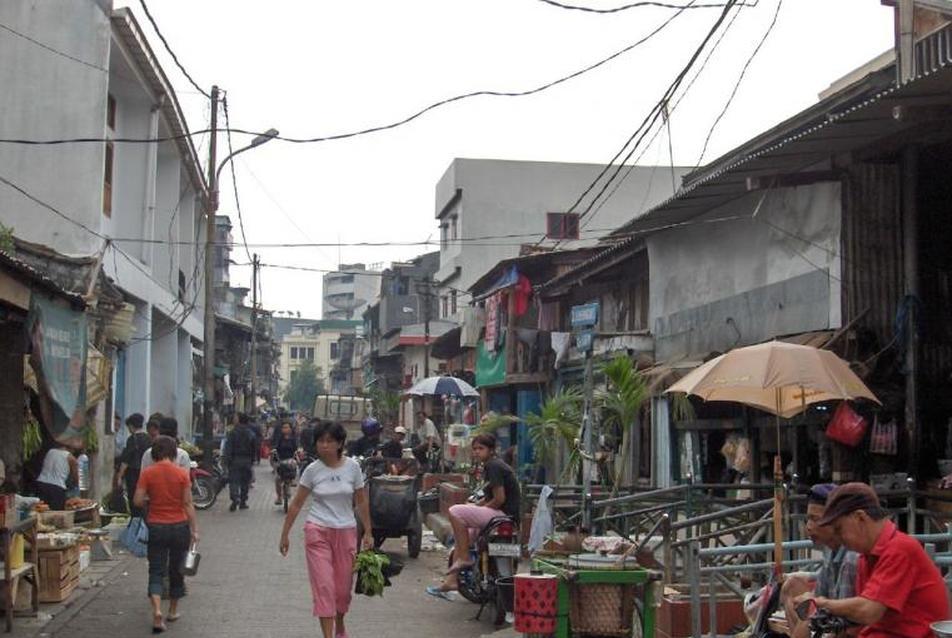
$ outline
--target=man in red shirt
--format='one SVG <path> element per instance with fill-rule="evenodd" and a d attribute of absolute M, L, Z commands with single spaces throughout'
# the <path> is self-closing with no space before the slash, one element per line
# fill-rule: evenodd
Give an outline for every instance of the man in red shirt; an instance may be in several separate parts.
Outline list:
<path fill-rule="evenodd" d="M 861 554 L 858 565 L 856 588 L 858 596 L 837 600 L 821 597 L 814 598 L 817 607 L 862 626 L 860 638 L 926 638 L 932 636 L 931 623 L 950 618 L 949 602 L 945 584 L 939 571 L 918 542 L 898 529 L 886 516 L 873 489 L 864 483 L 847 483 L 836 488 L 827 499 L 826 513 L 818 524 L 832 526 L 835 534 L 847 548 Z"/>

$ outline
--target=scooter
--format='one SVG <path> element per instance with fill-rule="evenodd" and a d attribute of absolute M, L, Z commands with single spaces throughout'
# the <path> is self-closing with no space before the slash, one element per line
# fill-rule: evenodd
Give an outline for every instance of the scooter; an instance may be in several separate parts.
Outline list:
<path fill-rule="evenodd" d="M 461 569 L 458 576 L 458 591 L 466 599 L 481 606 L 476 617 L 477 621 L 487 605 L 492 604 L 495 608 L 495 624 L 500 627 L 505 621 L 506 613 L 513 610 L 513 578 L 517 572 L 522 551 L 516 519 L 506 516 L 500 516 L 492 519 L 472 543 L 470 557 L 473 562 L 472 566 Z M 452 565 L 453 559 L 451 555 L 448 565 Z"/>
<path fill-rule="evenodd" d="M 197 509 L 204 510 L 211 508 L 215 504 L 218 495 L 228 482 L 227 475 L 221 463 L 220 456 L 216 456 L 210 470 L 203 468 L 194 460 L 190 462 L 190 475 L 193 504 Z"/>

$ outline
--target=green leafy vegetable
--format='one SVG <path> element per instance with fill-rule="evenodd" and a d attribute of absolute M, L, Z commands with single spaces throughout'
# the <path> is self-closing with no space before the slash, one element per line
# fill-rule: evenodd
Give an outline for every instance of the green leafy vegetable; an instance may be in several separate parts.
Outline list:
<path fill-rule="evenodd" d="M 383 571 L 391 563 L 387 555 L 370 550 L 366 550 L 358 553 L 355 558 L 354 571 L 357 576 L 356 592 L 369 596 L 382 596 L 386 581 Z"/>

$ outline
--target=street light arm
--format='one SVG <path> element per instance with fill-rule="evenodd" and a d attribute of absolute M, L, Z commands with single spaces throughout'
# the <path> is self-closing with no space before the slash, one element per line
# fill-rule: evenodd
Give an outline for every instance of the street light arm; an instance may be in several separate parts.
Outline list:
<path fill-rule="evenodd" d="M 220 182 L 220 174 L 229 161 L 239 154 L 268 142 L 275 138 L 279 133 L 278 129 L 271 128 L 264 133 L 254 138 L 250 144 L 233 152 L 224 158 L 216 170 L 216 183 Z"/>

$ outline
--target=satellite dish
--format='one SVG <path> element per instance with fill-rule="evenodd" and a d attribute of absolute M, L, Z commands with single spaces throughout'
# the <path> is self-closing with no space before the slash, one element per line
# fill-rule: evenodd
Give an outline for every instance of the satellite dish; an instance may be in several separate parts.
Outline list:
<path fill-rule="evenodd" d="M 355 298 L 353 299 L 344 299 L 342 300 L 326 299 L 328 304 L 337 310 L 343 311 L 347 313 L 347 319 L 351 320 L 356 309 L 366 304 L 368 300 L 360 298 Z"/>

